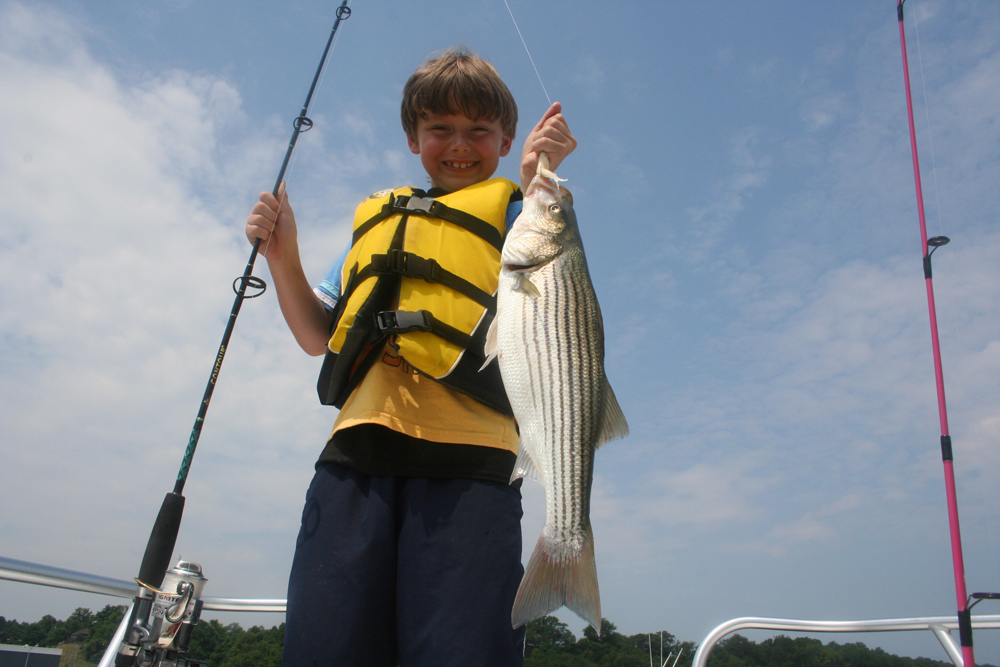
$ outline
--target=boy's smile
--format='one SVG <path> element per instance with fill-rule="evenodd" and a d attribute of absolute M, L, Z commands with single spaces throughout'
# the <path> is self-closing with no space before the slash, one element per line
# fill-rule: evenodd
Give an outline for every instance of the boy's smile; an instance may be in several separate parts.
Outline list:
<path fill-rule="evenodd" d="M 421 162 L 430 177 L 432 186 L 452 192 L 491 178 L 499 163 L 499 158 L 508 155 L 513 138 L 503 136 L 499 122 L 480 119 L 474 121 L 462 115 L 447 115 L 428 114 L 417 119 L 416 134 L 407 138 L 411 152 L 421 156 Z"/>

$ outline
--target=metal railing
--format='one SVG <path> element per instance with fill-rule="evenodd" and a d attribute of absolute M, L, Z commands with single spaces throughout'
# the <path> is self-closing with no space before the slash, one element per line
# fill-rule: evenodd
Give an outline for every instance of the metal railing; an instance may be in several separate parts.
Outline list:
<path fill-rule="evenodd" d="M 753 629 L 809 633 L 842 633 L 916 631 L 921 630 L 933 632 L 956 667 L 963 667 L 962 652 L 949 632 L 959 627 L 956 616 L 850 621 L 816 621 L 755 617 L 742 617 L 725 622 L 710 632 L 701 643 L 695 655 L 693 667 L 706 667 L 711 651 L 721 639 L 735 631 Z M 0 579 L 131 599 L 135 590 L 135 582 L 95 575 L 7 558 L 0 556 Z M 202 598 L 205 609 L 219 611 L 274 612 L 285 613 L 286 599 L 247 599 L 207 597 Z M 1000 615 L 972 616 L 973 629 L 1000 629 Z"/>
<path fill-rule="evenodd" d="M 753 617 L 736 618 L 721 624 L 709 633 L 701 643 L 695 655 L 693 667 L 706 667 L 711 651 L 723 637 L 739 630 L 754 629 L 815 633 L 839 633 L 882 632 L 928 630 L 933 632 L 956 667 L 963 667 L 963 654 L 950 632 L 958 627 L 958 618 L 954 616 L 854 621 L 816 621 Z M 972 616 L 973 629 L 1000 629 L 1000 615 Z"/>
<path fill-rule="evenodd" d="M 7 558 L 0 556 L 0 578 L 30 584 L 41 585 L 130 599 L 135 595 L 136 581 L 121 580 Z M 204 609 L 219 611 L 274 612 L 284 613 L 286 609 L 286 599 L 245 599 L 210 597 L 202 597 Z"/>

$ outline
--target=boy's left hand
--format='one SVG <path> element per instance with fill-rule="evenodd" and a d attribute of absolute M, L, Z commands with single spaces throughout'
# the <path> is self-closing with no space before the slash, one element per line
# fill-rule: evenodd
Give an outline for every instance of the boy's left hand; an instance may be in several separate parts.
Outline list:
<path fill-rule="evenodd" d="M 526 190 L 529 183 L 536 173 L 539 153 L 544 152 L 548 154 L 550 168 L 554 171 L 563 160 L 567 156 L 577 147 L 577 142 L 570 131 L 565 118 L 561 112 L 561 106 L 560 102 L 554 102 L 526 138 L 522 153 L 521 170 L 521 180 L 522 190 Z"/>

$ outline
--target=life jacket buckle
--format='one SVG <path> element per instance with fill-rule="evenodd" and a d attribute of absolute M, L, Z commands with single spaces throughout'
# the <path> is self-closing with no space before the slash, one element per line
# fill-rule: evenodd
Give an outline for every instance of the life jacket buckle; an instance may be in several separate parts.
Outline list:
<path fill-rule="evenodd" d="M 407 271 L 408 257 L 412 254 L 398 249 L 393 249 L 388 252 L 388 272 L 405 276 L 407 275 Z"/>
<path fill-rule="evenodd" d="M 376 327 L 381 334 L 402 333 L 413 331 L 432 331 L 432 326 L 428 316 L 430 315 L 427 310 L 415 311 L 391 310 L 393 311 L 382 311 L 376 314 Z"/>
<path fill-rule="evenodd" d="M 433 211 L 437 210 L 435 205 L 439 205 L 439 202 L 430 198 L 422 198 L 415 195 L 401 195 L 397 196 L 391 196 L 389 201 L 386 205 L 388 211 L 403 213 L 415 213 L 434 216 Z"/>
<path fill-rule="evenodd" d="M 411 253 L 397 249 L 393 249 L 383 254 L 372 254 L 370 263 L 371 271 L 377 274 L 392 274 L 406 276 L 407 275 L 408 258 Z"/>
<path fill-rule="evenodd" d="M 391 249 L 386 255 L 372 255 L 372 268 L 377 273 L 392 274 L 408 278 L 420 278 L 430 283 L 440 282 L 440 266 L 436 260 L 421 257 L 413 253 L 397 249 Z"/>
<path fill-rule="evenodd" d="M 406 210 L 411 211 L 421 211 L 425 213 L 431 213 L 432 207 L 436 202 L 432 199 L 422 198 L 411 195 L 406 203 Z"/>

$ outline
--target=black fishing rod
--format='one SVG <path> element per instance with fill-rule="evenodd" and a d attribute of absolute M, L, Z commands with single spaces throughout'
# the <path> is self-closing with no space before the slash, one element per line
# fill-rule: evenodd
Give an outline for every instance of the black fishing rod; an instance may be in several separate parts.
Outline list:
<path fill-rule="evenodd" d="M 233 287 L 236 295 L 229 318 L 189 439 L 173 490 L 166 494 L 152 529 L 136 579 L 138 585 L 127 630 L 118 649 L 116 660 L 117 667 L 131 667 L 143 651 L 147 653 L 139 664 L 152 664 L 156 661 L 157 632 L 160 619 L 152 617 L 154 598 L 166 575 L 179 531 L 185 499 L 182 493 L 220 371 L 238 315 L 245 299 L 258 297 L 266 288 L 266 283 L 251 273 L 260 250 L 261 240 L 256 239 L 243 274 L 234 280 Z M 293 132 L 272 191 L 276 198 L 300 134 L 312 128 L 314 122 L 307 117 L 308 109 L 325 65 L 340 23 L 351 16 L 348 0 L 343 0 L 336 11 L 336 18 L 300 113 L 293 121 Z M 171 612 L 167 610 L 166 615 L 169 621 Z M 172 595 L 176 591 L 165 591 Z"/>

